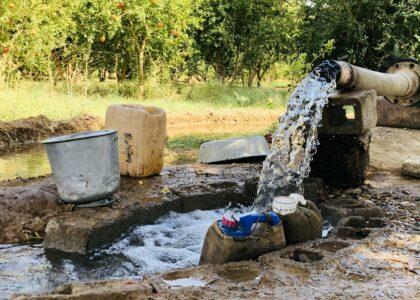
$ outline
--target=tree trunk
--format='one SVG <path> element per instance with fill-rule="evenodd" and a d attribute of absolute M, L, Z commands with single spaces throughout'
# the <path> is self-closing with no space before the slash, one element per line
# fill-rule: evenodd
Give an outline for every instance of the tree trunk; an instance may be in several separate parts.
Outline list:
<path fill-rule="evenodd" d="M 261 83 L 264 76 L 268 70 L 269 68 L 265 67 L 267 68 L 264 69 L 259 65 L 256 71 L 257 77 L 257 87 L 261 87 Z"/>
<path fill-rule="evenodd" d="M 240 55 L 238 54 L 235 59 L 234 68 L 232 76 L 230 83 L 230 87 L 231 86 L 235 83 L 237 75 L 239 74 L 239 69 Z"/>
<path fill-rule="evenodd" d="M 144 96 L 144 78 L 145 80 L 144 71 L 144 62 L 145 60 L 144 55 L 146 43 L 146 39 L 144 36 L 138 45 L 138 79 L 139 87 L 138 96 L 141 100 Z"/>
<path fill-rule="evenodd" d="M 106 69 L 104 68 L 102 68 L 100 72 L 100 82 L 104 82 L 106 79 Z"/>
<path fill-rule="evenodd" d="M 248 86 L 251 87 L 252 87 L 254 78 L 255 77 L 255 73 L 253 73 L 250 69 L 248 79 Z"/>
<path fill-rule="evenodd" d="M 257 72 L 257 87 L 261 87 L 261 83 L 263 76 L 263 72 L 259 69 Z"/>
<path fill-rule="evenodd" d="M 85 59 L 84 82 L 84 94 L 86 97 L 88 93 L 89 81 L 89 65 L 90 55 L 90 51 L 86 54 L 85 55 Z"/>

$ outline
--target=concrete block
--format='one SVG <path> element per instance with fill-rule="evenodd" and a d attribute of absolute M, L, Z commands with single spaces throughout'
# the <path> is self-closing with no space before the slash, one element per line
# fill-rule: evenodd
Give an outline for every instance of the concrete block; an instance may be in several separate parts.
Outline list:
<path fill-rule="evenodd" d="M 219 165 L 215 166 L 197 165 L 190 165 L 165 168 L 161 175 L 140 180 L 123 176 L 120 190 L 116 195 L 118 202 L 112 207 L 107 207 L 76 209 L 51 218 L 48 223 L 45 232 L 44 247 L 49 250 L 59 251 L 84 255 L 92 250 L 112 242 L 131 227 L 135 225 L 151 224 L 160 217 L 172 211 L 179 212 L 187 212 L 197 209 L 213 209 L 227 206 L 229 203 L 245 205 L 250 204 L 250 200 L 247 196 L 245 181 L 257 177 L 261 169 L 261 165 L 249 164 L 239 165 Z"/>
<path fill-rule="evenodd" d="M 377 114 L 378 116 L 377 125 L 380 126 L 394 127 L 401 128 L 420 129 L 420 107 L 407 107 L 398 105 L 391 103 L 384 98 L 380 97 L 377 102 Z"/>
<path fill-rule="evenodd" d="M 364 134 L 375 126 L 377 122 L 377 114 L 376 110 L 377 104 L 377 96 L 375 91 L 372 90 L 368 91 L 339 92 L 329 96 L 329 103 L 324 107 L 323 114 L 322 125 L 319 129 L 319 134 L 361 135 Z M 354 114 L 353 118 L 346 117 L 345 107 L 353 107 Z"/>
<path fill-rule="evenodd" d="M 329 220 L 335 226 L 341 219 L 345 218 L 358 216 L 367 219 L 375 218 L 379 218 L 383 217 L 383 213 L 381 208 L 377 206 L 361 200 L 356 199 L 342 198 L 332 198 L 318 205 L 322 213 L 324 219 Z M 356 227 L 357 223 L 353 222 L 351 227 Z M 349 226 L 350 223 L 345 226 Z"/>
<path fill-rule="evenodd" d="M 371 133 L 367 132 L 364 136 L 352 135 L 319 135 L 319 145 L 317 151 L 311 164 L 311 176 L 323 178 L 326 184 L 335 186 L 346 187 L 356 187 L 363 184 L 367 175 L 369 164 L 369 149 L 371 137 Z"/>

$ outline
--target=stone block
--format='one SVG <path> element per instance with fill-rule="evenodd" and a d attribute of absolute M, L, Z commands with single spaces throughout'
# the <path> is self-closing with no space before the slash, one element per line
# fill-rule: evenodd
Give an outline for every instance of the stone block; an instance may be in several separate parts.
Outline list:
<path fill-rule="evenodd" d="M 375 126 L 377 122 L 377 96 L 375 91 L 371 90 L 367 91 L 339 92 L 330 96 L 328 104 L 324 108 L 323 112 L 322 125 L 319 129 L 320 134 L 358 135 L 361 135 L 367 132 Z M 352 107 L 354 112 L 354 116 L 346 116 L 346 107 Z"/>
<path fill-rule="evenodd" d="M 326 184 L 335 186 L 346 187 L 356 187 L 363 184 L 367 175 L 369 164 L 369 149 L 371 137 L 371 133 L 367 132 L 364 136 L 352 135 L 319 135 L 319 145 L 317 151 L 311 164 L 311 176 L 323 178 Z"/>
<path fill-rule="evenodd" d="M 384 98 L 380 97 L 377 102 L 377 125 L 380 126 L 416 129 L 420 129 L 420 107 L 407 107 L 398 105 L 391 103 Z"/>
<path fill-rule="evenodd" d="M 323 221 L 322 217 L 316 206 L 310 201 L 308 201 L 306 207 L 298 206 L 296 211 L 294 213 L 281 216 L 282 221 L 287 245 L 301 243 L 310 240 L 322 237 L 322 233 Z"/>
<path fill-rule="evenodd" d="M 341 219 L 343 219 L 351 217 L 350 221 L 346 219 L 348 223 L 343 223 L 339 226 L 354 227 L 361 227 L 359 219 L 353 217 L 361 217 L 364 219 L 372 220 L 371 221 L 372 226 L 376 224 L 380 224 L 379 218 L 383 217 L 383 213 L 381 208 L 377 206 L 361 200 L 345 198 L 333 198 L 321 203 L 320 203 L 319 207 L 321 211 L 324 218 L 328 220 L 335 226 Z M 369 227 L 363 223 L 363 227 Z"/>
<path fill-rule="evenodd" d="M 222 233 L 216 221 L 208 230 L 204 241 L 199 264 L 221 264 L 236 261 L 255 259 L 261 255 L 277 250 L 282 249 L 286 244 L 285 236 L 282 225 L 270 226 L 266 223 L 262 223 L 257 226 L 254 232 L 251 236 L 242 238 L 234 238 Z"/>
<path fill-rule="evenodd" d="M 250 203 L 246 190 L 246 181 L 257 177 L 260 171 L 260 165 L 252 164 L 242 164 L 240 165 L 219 165 L 215 166 L 197 165 L 178 166 L 165 168 L 161 176 L 146 178 L 140 181 L 133 178 L 123 177 L 120 190 L 116 195 L 118 200 L 113 207 L 105 207 L 77 209 L 54 217 L 49 220 L 45 232 L 44 247 L 49 250 L 80 254 L 84 255 L 92 250 L 112 242 L 134 225 L 150 224 L 171 211 L 180 212 L 187 212 L 197 209 L 214 209 L 227 206 L 229 203 L 245 205 Z"/>

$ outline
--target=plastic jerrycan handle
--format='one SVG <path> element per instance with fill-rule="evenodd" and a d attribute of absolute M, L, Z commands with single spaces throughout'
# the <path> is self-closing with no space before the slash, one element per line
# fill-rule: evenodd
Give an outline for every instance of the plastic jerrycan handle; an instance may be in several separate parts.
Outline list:
<path fill-rule="evenodd" d="M 274 226 L 280 223 L 280 217 L 275 213 L 270 211 L 270 212 L 259 214 L 252 214 L 241 217 L 239 221 L 239 225 L 242 230 L 244 234 L 249 235 L 252 233 L 252 229 L 254 224 L 257 223 L 267 223 L 271 226 Z"/>

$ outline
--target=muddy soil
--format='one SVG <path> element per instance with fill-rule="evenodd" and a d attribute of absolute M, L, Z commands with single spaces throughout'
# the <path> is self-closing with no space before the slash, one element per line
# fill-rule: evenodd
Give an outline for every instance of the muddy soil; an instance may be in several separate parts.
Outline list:
<path fill-rule="evenodd" d="M 241 134 L 249 132 L 257 132 L 266 129 L 276 122 L 277 122 L 279 117 L 283 112 L 278 110 L 269 110 L 256 108 L 254 113 L 251 114 L 249 110 L 242 110 L 238 109 L 233 112 L 210 112 L 196 113 L 174 114 L 168 114 L 167 124 L 168 134 L 171 137 L 183 135 L 196 134 L 236 133 Z"/>
<path fill-rule="evenodd" d="M 417 235 L 385 229 L 381 229 L 362 239 L 356 240 L 342 240 L 338 239 L 316 240 L 301 245 L 293 246 L 261 256 L 257 261 L 244 261 L 215 266 L 203 266 L 147 276 L 141 279 L 135 279 L 69 284 L 60 287 L 48 294 L 38 295 L 16 295 L 14 299 L 218 299 L 222 297 L 228 299 L 381 299 L 418 299 L 420 295 L 418 283 L 420 268 L 417 257 L 419 250 L 420 239 Z"/>
<path fill-rule="evenodd" d="M 47 117 L 40 115 L 42 116 L 27 118 L 8 123 L 4 122 L 0 122 L 0 150 L 12 148 L 24 144 L 34 143 L 51 136 L 58 135 L 68 134 L 81 131 L 98 130 L 103 126 L 100 118 L 87 115 L 82 115 L 78 117 L 62 121 L 50 121 Z"/>
<path fill-rule="evenodd" d="M 40 295 L 39 299 L 63 298 L 68 299 L 120 299 L 133 298 L 165 299 L 169 298 L 180 299 L 252 298 L 264 299 L 283 298 L 361 298 L 365 299 L 382 298 L 415 299 L 420 297 L 419 281 L 420 267 L 418 256 L 420 249 L 420 180 L 403 176 L 400 171 L 402 161 L 411 156 L 420 155 L 420 131 L 377 127 L 374 131 L 371 149 L 371 167 L 368 179 L 362 187 L 347 190 L 328 188 L 318 205 L 334 206 L 336 202 L 348 203 L 355 202 L 355 209 L 337 210 L 337 223 L 327 238 L 296 245 L 261 256 L 258 260 L 233 263 L 217 266 L 204 266 L 152 275 L 137 279 L 68 284 L 60 287 L 48 294 Z M 56 190 L 50 183 L 50 177 L 30 180 L 20 180 L 0 183 L 4 193 L 3 200 L 7 198 L 9 205 L 20 205 L 22 213 L 11 216 L 1 216 L 4 224 L 13 224 L 22 233 L 5 241 L 39 240 L 36 230 L 24 231 L 28 228 L 46 227 L 42 222 L 46 213 L 57 214 L 68 213 L 55 202 Z M 202 127 L 186 114 L 184 125 L 205 130 L 212 126 L 229 127 L 233 122 L 223 125 L 223 121 L 213 117 Z M 45 187 L 41 192 L 33 195 L 23 186 L 40 185 Z M 167 127 L 179 128 L 179 132 L 186 130 L 173 119 Z M 19 199 L 30 199 L 36 202 L 35 217 L 32 217 L 34 203 L 29 204 Z M 16 296 L 22 300 L 29 296 Z M 324 215 L 327 220 L 332 216 Z M 38 298 L 32 294 L 31 299 Z M 380 216 L 376 208 L 380 208 Z M 175 128 L 172 133 L 177 134 Z"/>
<path fill-rule="evenodd" d="M 171 137 L 183 135 L 197 134 L 240 133 L 257 132 L 267 128 L 277 121 L 281 112 L 277 110 L 255 109 L 255 114 L 250 114 L 249 110 L 244 110 L 239 109 L 226 112 L 212 112 L 176 114 L 168 113 L 167 122 L 168 135 Z M 40 116 L 27 118 L 11 122 L 0 122 L 0 150 L 5 150 L 19 146 L 23 144 L 31 144 L 52 136 L 74 133 L 77 132 L 102 129 L 104 125 L 104 119 L 95 116 L 83 115 L 72 119 L 60 121 L 51 121 L 46 116 Z"/>
<path fill-rule="evenodd" d="M 375 299 L 380 298 L 391 299 L 418 299 L 420 295 L 419 285 L 420 265 L 418 259 L 420 248 L 420 239 L 419 230 L 416 226 L 420 200 L 417 194 L 408 186 L 378 189 L 366 185 L 358 189 L 342 190 L 328 190 L 322 201 L 327 202 L 331 199 L 355 200 L 381 206 L 385 215 L 379 218 L 368 218 L 357 216 L 348 216 L 342 219 L 328 237 L 290 246 L 261 256 L 255 261 L 245 261 L 213 266 L 206 265 L 197 267 L 155 274 L 138 279 L 111 280 L 96 282 L 68 284 L 59 287 L 50 293 L 39 295 L 16 295 L 15 299 L 166 299 L 218 299 L 222 297 L 228 299 L 338 299 Z"/>

